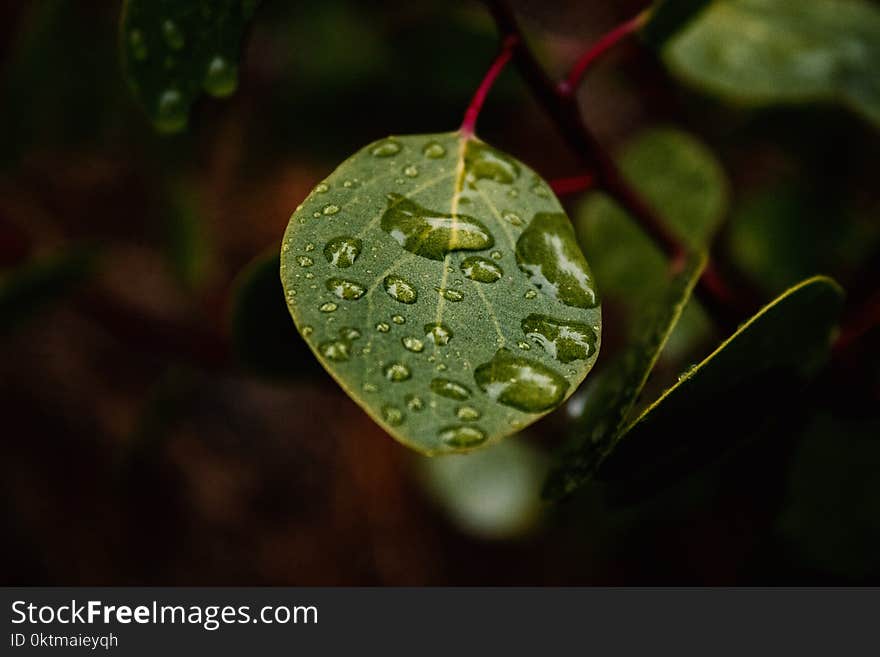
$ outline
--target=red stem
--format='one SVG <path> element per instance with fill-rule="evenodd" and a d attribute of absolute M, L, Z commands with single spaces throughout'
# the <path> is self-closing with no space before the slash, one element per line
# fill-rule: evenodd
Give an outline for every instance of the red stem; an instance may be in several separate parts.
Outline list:
<path fill-rule="evenodd" d="M 588 190 L 594 187 L 595 183 L 595 177 L 591 174 L 584 174 L 582 175 L 556 179 L 549 182 L 550 186 L 556 195 L 563 195 L 572 194 Z"/>
<path fill-rule="evenodd" d="M 565 79 L 559 83 L 559 92 L 565 95 L 572 94 L 581 81 L 587 70 L 599 59 L 616 45 L 639 30 L 644 24 L 648 15 L 648 11 L 644 11 L 629 20 L 616 27 L 604 35 L 583 54 L 574 65 Z"/>
<path fill-rule="evenodd" d="M 514 48 L 518 42 L 518 36 L 509 34 L 502 42 L 502 48 L 492 63 L 474 95 L 465 112 L 464 118 L 460 128 L 461 133 L 467 136 L 473 136 L 477 119 L 488 94 L 499 75 L 512 56 Z"/>

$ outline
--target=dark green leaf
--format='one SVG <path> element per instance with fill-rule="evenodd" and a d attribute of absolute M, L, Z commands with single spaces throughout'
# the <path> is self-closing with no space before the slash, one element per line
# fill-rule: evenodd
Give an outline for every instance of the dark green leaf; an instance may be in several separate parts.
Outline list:
<path fill-rule="evenodd" d="M 676 274 L 663 293 L 643 308 L 633 323 L 635 329 L 631 344 L 603 371 L 594 377 L 588 389 L 584 409 L 575 422 L 572 441 L 563 451 L 559 465 L 551 474 L 543 491 L 546 498 L 559 499 L 589 482 L 603 459 L 613 449 L 656 362 L 680 316 L 705 265 L 706 259 L 703 255 L 691 257 L 680 272 Z"/>
<path fill-rule="evenodd" d="M 660 0 L 650 9 L 647 20 L 642 29 L 642 37 L 652 48 L 659 49 L 671 38 L 697 16 L 712 0 Z"/>
<path fill-rule="evenodd" d="M 880 12 L 875 5 L 857 0 L 716 0 L 701 16 L 668 44 L 665 55 L 670 68 L 683 79 L 731 101 L 758 104 L 834 101 L 848 105 L 876 124 L 880 124 L 880 79 L 877 74 L 880 63 Z"/>
<path fill-rule="evenodd" d="M 679 381 L 639 416 L 625 431 L 616 448 L 603 463 L 596 476 L 600 479 L 615 483 L 621 497 L 632 497 L 661 485 L 716 457 L 752 434 L 776 410 L 792 399 L 826 359 L 843 301 L 843 292 L 835 282 L 825 277 L 814 277 L 792 288 L 765 307 L 704 360 L 681 375 Z"/>
<path fill-rule="evenodd" d="M 124 71 L 134 92 L 159 131 L 168 133 L 182 131 L 187 124 L 190 107 L 203 90 L 214 97 L 224 97 L 234 93 L 238 82 L 238 61 L 243 34 L 258 4 L 257 0 L 126 0 L 122 14 L 120 47 Z"/>
<path fill-rule="evenodd" d="M 352 156 L 312 192 L 292 217 L 282 245 L 282 280 L 294 321 L 319 359 L 350 396 L 397 439 L 424 454 L 458 452 L 489 444 L 526 426 L 559 405 L 575 390 L 592 366 L 599 348 L 601 316 L 593 279 L 562 208 L 546 184 L 530 168 L 476 139 L 453 133 L 388 138 L 371 144 Z"/>

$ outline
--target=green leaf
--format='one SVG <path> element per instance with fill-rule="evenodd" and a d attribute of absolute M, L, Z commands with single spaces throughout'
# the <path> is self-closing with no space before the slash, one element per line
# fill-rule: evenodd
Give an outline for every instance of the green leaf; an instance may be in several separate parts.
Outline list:
<path fill-rule="evenodd" d="M 313 375 L 318 369 L 307 347 L 290 322 L 290 316 L 284 301 L 283 290 L 279 276 L 280 259 L 277 250 L 273 249 L 271 253 L 258 257 L 239 273 L 233 285 L 231 321 L 231 331 L 234 352 L 239 362 L 251 372 L 270 379 L 285 380 Z"/>
<path fill-rule="evenodd" d="M 641 30 L 641 34 L 644 41 L 653 48 L 658 49 L 696 17 L 712 0 L 660 0 L 654 4 L 649 11 L 648 17 Z"/>
<path fill-rule="evenodd" d="M 790 289 L 761 310 L 704 360 L 681 375 L 678 381 L 628 426 L 617 446 L 598 470 L 596 478 L 615 483 L 621 497 L 632 497 L 659 486 L 718 456 L 756 431 L 773 412 L 796 396 L 803 385 L 825 362 L 843 301 L 843 292 L 832 279 L 815 276 Z"/>
<path fill-rule="evenodd" d="M 390 137 L 361 149 L 318 186 L 292 216 L 282 247 L 282 279 L 293 319 L 320 361 L 347 393 L 400 442 L 428 455 L 464 451 L 493 442 L 522 428 L 558 406 L 576 389 L 594 363 L 599 348 L 601 314 L 593 280 L 564 211 L 544 181 L 522 163 L 480 141 L 457 133 Z"/>
<path fill-rule="evenodd" d="M 227 97 L 235 91 L 238 81 L 238 61 L 243 34 L 258 4 L 258 0 L 126 0 L 122 14 L 120 47 L 124 72 L 133 91 L 158 130 L 165 133 L 179 132 L 186 127 L 190 108 L 203 90 L 214 97 Z"/>
<path fill-rule="evenodd" d="M 835 101 L 849 106 L 876 124 L 880 124 L 880 80 L 876 74 L 880 63 L 880 11 L 874 5 L 856 0 L 717 0 L 666 47 L 665 58 L 672 71 L 687 81 L 733 102 L 761 105 L 780 103 Z"/>
<path fill-rule="evenodd" d="M 0 335 L 9 333 L 17 328 L 33 315 L 71 292 L 94 272 L 97 264 L 97 256 L 95 251 L 90 249 L 81 249 L 70 252 L 40 259 L 25 264 L 0 276 Z"/>
<path fill-rule="evenodd" d="M 602 461 L 614 448 L 626 425 L 627 420 L 656 362 L 680 316 L 706 263 L 706 255 L 693 255 L 667 285 L 663 293 L 643 308 L 634 322 L 635 333 L 626 349 L 603 371 L 594 377 L 588 389 L 584 409 L 575 422 L 573 439 L 561 454 L 560 465 L 553 470 L 544 488 L 544 497 L 552 499 L 559 499 L 573 492 L 590 481 Z"/>

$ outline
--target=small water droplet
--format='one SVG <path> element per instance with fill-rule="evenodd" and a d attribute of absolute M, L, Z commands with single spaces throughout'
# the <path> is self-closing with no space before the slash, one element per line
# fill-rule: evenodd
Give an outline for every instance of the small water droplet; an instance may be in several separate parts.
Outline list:
<path fill-rule="evenodd" d="M 161 132 L 175 132 L 184 128 L 187 123 L 187 118 L 186 109 L 181 93 L 175 89 L 168 89 L 161 94 L 158 100 L 156 125 Z"/>
<path fill-rule="evenodd" d="M 526 299 L 532 299 L 536 298 L 537 294 L 538 293 L 534 290 L 530 289 L 525 292 L 524 297 Z"/>
<path fill-rule="evenodd" d="M 129 45 L 133 58 L 138 61 L 145 61 L 148 57 L 149 53 L 147 45 L 143 34 L 140 30 L 134 29 L 129 34 Z"/>
<path fill-rule="evenodd" d="M 438 159 L 444 157 L 446 154 L 446 148 L 437 141 L 431 141 L 426 143 L 422 151 L 424 156 L 431 159 Z"/>
<path fill-rule="evenodd" d="M 310 252 L 314 250 L 315 246 L 313 243 L 307 243 L 304 248 L 305 252 Z"/>
<path fill-rule="evenodd" d="M 183 32 L 173 20 L 167 19 L 162 24 L 162 30 L 163 36 L 168 46 L 174 50 L 179 50 L 183 48 L 185 44 L 185 40 Z"/>
<path fill-rule="evenodd" d="M 390 157 L 400 152 L 401 148 L 400 144 L 396 141 L 392 139 L 386 139 L 375 145 L 371 150 L 371 155 L 378 157 Z"/>
<path fill-rule="evenodd" d="M 339 335 L 348 340 L 354 340 L 360 337 L 361 333 L 358 329 L 354 328 L 346 327 L 340 328 Z"/>
<path fill-rule="evenodd" d="M 305 274 L 305 278 L 309 279 L 313 279 L 314 278 L 314 274 L 312 272 L 308 272 Z M 315 289 L 313 285 L 312 289 Z"/>
<path fill-rule="evenodd" d="M 523 341 L 518 341 L 517 346 L 521 349 L 527 351 L 531 348 L 529 344 L 528 343 Z"/>
<path fill-rule="evenodd" d="M 365 382 L 362 386 L 362 389 L 366 392 L 376 392 L 378 389 L 377 385 L 369 382 Z"/>
<path fill-rule="evenodd" d="M 346 268 L 352 266 L 360 254 L 362 247 L 362 240 L 348 236 L 339 236 L 329 241 L 325 246 L 323 252 L 328 262 L 333 265 L 340 268 Z"/>
<path fill-rule="evenodd" d="M 226 97 L 234 93 L 238 85 L 238 67 L 228 61 L 223 57 L 218 55 L 212 58 L 208 66 L 203 83 L 203 87 L 207 93 L 215 97 Z"/>
<path fill-rule="evenodd" d="M 413 411 L 419 411 L 423 410 L 424 406 L 424 402 L 420 396 L 409 394 L 405 397 L 405 401 L 408 408 Z"/>
<path fill-rule="evenodd" d="M 387 423 L 392 426 L 398 426 L 402 424 L 404 420 L 404 413 L 399 409 L 390 405 L 385 405 L 382 409 L 382 416 Z"/>
<path fill-rule="evenodd" d="M 298 256 L 296 259 L 299 265 L 303 267 L 311 267 L 314 263 L 313 259 L 308 256 Z"/>
<path fill-rule="evenodd" d="M 460 264 L 460 268 L 466 278 L 479 282 L 486 283 L 492 283 L 502 278 L 503 274 L 503 270 L 497 265 L 491 261 L 480 256 L 473 256 L 463 260 Z"/>
<path fill-rule="evenodd" d="M 449 327 L 442 323 L 430 323 L 424 325 L 424 330 L 429 341 L 438 346 L 446 346 L 453 337 L 453 332 Z"/>
<path fill-rule="evenodd" d="M 312 214 L 313 218 L 319 218 L 321 215 L 322 214 L 318 211 L 314 211 Z"/>
<path fill-rule="evenodd" d="M 501 252 L 496 250 L 490 253 L 490 256 L 492 259 L 499 260 L 503 257 Z"/>
<path fill-rule="evenodd" d="M 404 168 L 403 173 L 408 177 L 413 178 L 418 176 L 419 172 L 418 168 L 414 165 L 409 165 Z"/>
<path fill-rule="evenodd" d="M 335 340 L 321 343 L 318 348 L 320 353 L 329 360 L 336 362 L 341 362 L 348 361 L 351 355 L 351 346 L 350 342 L 343 340 Z"/>
<path fill-rule="evenodd" d="M 442 297 L 447 300 L 451 302 L 458 302 L 463 301 L 464 297 L 462 293 L 452 289 L 446 288 L 435 288 Z"/>
<path fill-rule="evenodd" d="M 315 187 L 314 191 L 317 193 L 321 193 L 321 194 L 325 193 L 330 190 L 329 189 L 329 185 L 323 182 L 321 182 Z"/>
<path fill-rule="evenodd" d="M 456 411 L 456 417 L 463 421 L 475 421 L 481 417 L 481 414 L 479 410 L 470 406 L 461 406 Z"/>
<path fill-rule="evenodd" d="M 438 438 L 445 444 L 451 447 L 460 448 L 468 448 L 473 447 L 485 442 L 487 436 L 480 428 L 464 425 L 462 426 L 453 426 L 442 428 L 438 433 Z"/>
<path fill-rule="evenodd" d="M 431 381 L 430 386 L 431 391 L 438 395 L 460 401 L 464 401 L 470 397 L 471 393 L 470 389 L 466 386 L 450 379 L 436 378 Z"/>
<path fill-rule="evenodd" d="M 522 226 L 523 222 L 519 215 L 510 211 L 506 211 L 502 213 L 502 218 L 510 223 L 515 226 Z"/>
<path fill-rule="evenodd" d="M 327 290 L 331 292 L 340 299 L 349 300 L 356 300 L 361 298 L 365 294 L 366 289 L 356 282 L 345 279 L 333 277 L 327 280 L 325 284 Z"/>
<path fill-rule="evenodd" d="M 309 325 L 305 325 L 302 329 L 302 335 L 305 337 L 309 337 L 313 332 L 313 327 Z"/>
<path fill-rule="evenodd" d="M 343 187 L 349 189 L 356 188 L 359 186 L 359 182 L 355 179 L 348 179 L 343 182 Z"/>
<path fill-rule="evenodd" d="M 535 181 L 531 188 L 531 192 L 537 196 L 541 198 L 549 198 L 550 194 L 547 188 L 539 181 Z"/>
<path fill-rule="evenodd" d="M 416 302 L 418 296 L 416 288 L 404 278 L 396 274 L 392 274 L 385 277 L 383 283 L 385 291 L 395 300 L 407 304 L 412 304 Z"/>
<path fill-rule="evenodd" d="M 400 325 L 404 324 L 406 320 L 403 316 L 398 314 L 391 317 L 393 323 Z"/>
<path fill-rule="evenodd" d="M 424 343 L 419 339 L 411 336 L 407 336 L 402 339 L 402 343 L 404 347 L 410 351 L 417 353 L 422 352 L 424 348 Z"/>
<path fill-rule="evenodd" d="M 319 307 L 320 312 L 329 313 L 334 312 L 338 307 L 336 303 L 330 302 L 326 302 Z"/>
<path fill-rule="evenodd" d="M 518 190 L 515 188 L 511 188 L 507 193 L 509 197 L 513 198 L 517 198 L 519 194 Z"/>
<path fill-rule="evenodd" d="M 405 381 L 411 377 L 411 373 L 408 367 L 401 363 L 391 363 L 384 368 L 384 375 L 389 381 L 396 382 Z"/>
<path fill-rule="evenodd" d="M 323 207 L 322 212 L 323 214 L 328 216 L 333 215 L 339 212 L 340 210 L 339 206 L 332 204 L 328 204 Z"/>

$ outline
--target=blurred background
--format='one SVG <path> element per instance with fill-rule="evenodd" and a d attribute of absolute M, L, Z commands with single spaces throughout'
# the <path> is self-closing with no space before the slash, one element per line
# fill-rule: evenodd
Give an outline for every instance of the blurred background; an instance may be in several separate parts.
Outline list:
<path fill-rule="evenodd" d="M 621 584 L 880 584 L 880 361 L 876 329 L 833 360 L 791 413 L 757 439 L 657 496 L 626 507 L 610 506 L 596 487 L 559 506 L 543 505 L 538 495 L 552 452 L 564 439 L 569 409 L 560 409 L 508 443 L 472 456 L 425 460 L 388 438 L 327 376 L 294 333 L 271 261 L 293 208 L 343 159 L 372 140 L 391 134 L 453 130 L 497 49 L 495 28 L 480 2 L 263 1 L 244 45 L 238 91 L 229 100 L 199 100 L 185 134 L 159 137 L 127 89 L 117 52 L 120 2 L 0 1 L 0 431 L 4 584 L 251 584 L 256 585 Z M 834 275 L 848 292 L 845 320 L 859 321 L 880 280 L 880 193 L 877 186 L 878 132 L 863 118 L 835 106 L 734 108 L 679 84 L 650 51 L 633 41 L 618 49 L 590 74 L 580 98 L 587 121 L 613 152 L 632 152 L 634 139 L 657 129 L 689 135 L 717 186 L 718 258 L 769 298 L 814 272 Z M 551 178 L 580 174 L 575 159 L 510 68 L 503 74 L 480 117 L 480 135 Z M 644 1 L 514 2 L 529 37 L 551 74 L 560 75 L 595 38 L 644 7 Z M 696 305 L 666 350 L 646 395 L 650 398 L 726 337 Z M 602 364 L 626 339 L 628 310 L 610 279 L 605 286 Z M 587 194 L 563 199 L 590 256 L 598 196 Z M 596 271 L 622 271 L 644 285 L 634 247 Z M 251 284 L 269 292 L 244 296 Z"/>

